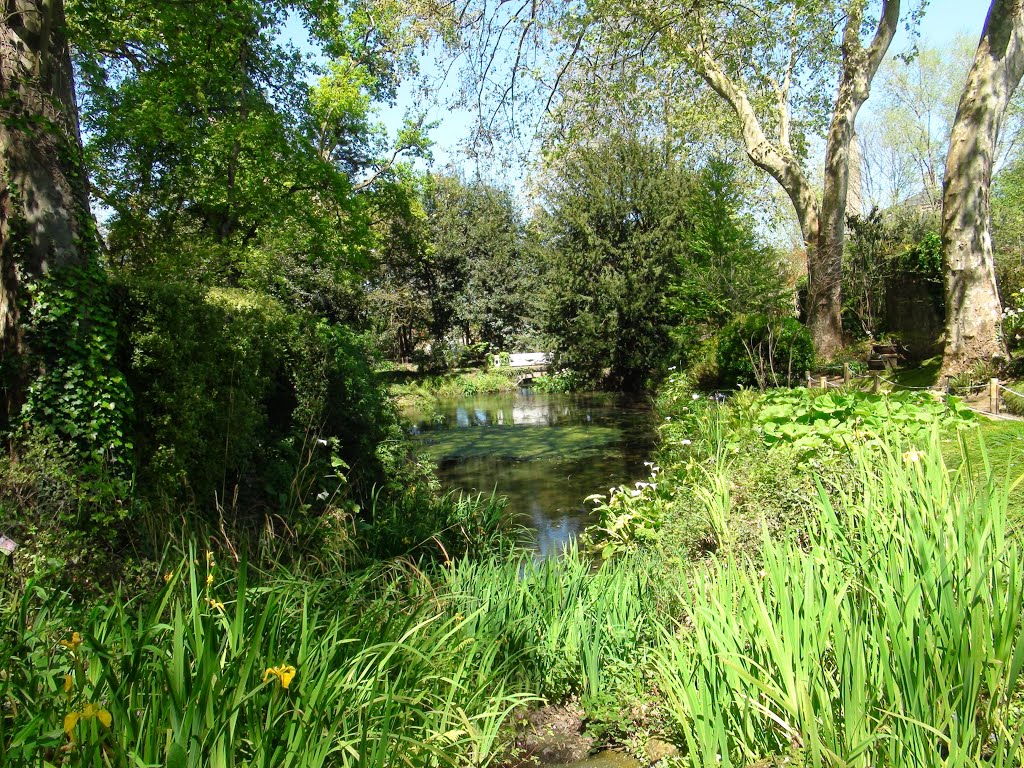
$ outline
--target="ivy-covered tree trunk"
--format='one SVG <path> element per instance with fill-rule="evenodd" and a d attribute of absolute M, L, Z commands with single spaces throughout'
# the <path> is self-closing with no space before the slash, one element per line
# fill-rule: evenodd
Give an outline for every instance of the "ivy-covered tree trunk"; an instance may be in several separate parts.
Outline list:
<path fill-rule="evenodd" d="M 13 428 L 27 421 L 46 427 L 94 455 L 121 454 L 125 444 L 120 426 L 127 403 L 127 389 L 113 362 L 114 324 L 98 259 L 98 242 L 89 206 L 88 185 L 83 163 L 72 68 L 62 0 L 8 0 L 0 20 L 0 350 L 5 402 L 0 427 Z"/>
<path fill-rule="evenodd" d="M 1024 74 L 1024 0 L 993 0 L 958 109 L 951 134 L 944 181 L 942 221 L 942 243 L 946 269 L 946 333 L 943 371 L 954 375 L 978 361 L 988 361 L 1005 355 L 1005 347 L 1000 333 L 1001 307 L 996 285 L 991 236 L 990 190 L 994 157 L 1000 129 L 1010 98 Z"/>

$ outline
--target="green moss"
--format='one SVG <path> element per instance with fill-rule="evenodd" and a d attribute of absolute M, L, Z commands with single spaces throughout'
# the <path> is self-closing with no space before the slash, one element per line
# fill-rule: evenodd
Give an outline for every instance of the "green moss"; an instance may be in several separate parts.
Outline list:
<path fill-rule="evenodd" d="M 606 446 L 622 438 L 621 430 L 611 427 L 589 426 L 585 427 L 571 426 L 538 428 L 533 426 L 515 425 L 496 425 L 481 429 L 459 429 L 428 433 L 423 442 L 427 455 L 436 460 L 447 458 L 467 458 L 489 456 L 524 460 L 535 459 L 577 459 L 598 452 Z"/>

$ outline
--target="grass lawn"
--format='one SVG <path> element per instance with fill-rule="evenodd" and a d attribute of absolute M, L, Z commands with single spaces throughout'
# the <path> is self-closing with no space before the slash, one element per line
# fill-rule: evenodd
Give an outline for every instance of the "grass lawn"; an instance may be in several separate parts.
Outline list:
<path fill-rule="evenodd" d="M 938 382 L 942 360 L 940 355 L 921 362 L 920 366 L 896 369 L 886 376 L 901 385 L 908 387 L 928 387 L 935 386 Z"/>
<path fill-rule="evenodd" d="M 966 460 L 974 476 L 979 477 L 983 475 L 986 455 L 995 477 L 1010 487 L 1024 474 L 1024 421 L 1005 421 L 991 420 L 981 416 L 978 429 L 961 431 L 957 437 L 952 437 L 945 442 L 944 456 L 948 465 L 952 467 L 960 466 Z M 1011 490 L 1008 507 L 1009 516 L 1015 530 L 1020 533 L 1024 524 L 1024 481 Z"/>

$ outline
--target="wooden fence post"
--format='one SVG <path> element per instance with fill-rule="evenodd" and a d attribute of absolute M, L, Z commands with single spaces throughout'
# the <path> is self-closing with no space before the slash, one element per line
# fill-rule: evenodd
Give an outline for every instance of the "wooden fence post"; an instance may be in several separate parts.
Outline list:
<path fill-rule="evenodd" d="M 989 397 L 990 401 L 990 412 L 995 415 L 999 415 L 999 382 L 998 378 L 990 378 L 990 385 Z"/>
<path fill-rule="evenodd" d="M 871 392 L 874 394 L 880 394 L 880 375 L 878 371 L 874 371 L 872 374 L 872 381 Z"/>
<path fill-rule="evenodd" d="M 805 371 L 805 376 L 806 386 L 809 390 L 813 385 L 813 381 L 811 373 L 809 370 Z"/>
<path fill-rule="evenodd" d="M 844 363 L 843 368 L 843 376 L 844 386 L 849 387 L 852 382 L 852 372 L 851 367 L 849 363 Z"/>
<path fill-rule="evenodd" d="M 828 381 L 827 376 L 821 376 L 819 380 L 819 388 L 823 389 L 827 389 L 828 385 Z"/>

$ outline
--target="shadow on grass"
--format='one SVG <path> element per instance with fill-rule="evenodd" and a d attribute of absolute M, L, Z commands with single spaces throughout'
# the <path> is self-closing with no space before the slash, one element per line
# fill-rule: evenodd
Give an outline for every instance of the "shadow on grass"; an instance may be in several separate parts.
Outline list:
<path fill-rule="evenodd" d="M 932 387 L 938 383 L 942 360 L 941 355 L 926 360 L 914 367 L 902 368 L 892 372 L 888 377 L 902 386 L 911 387 Z"/>

